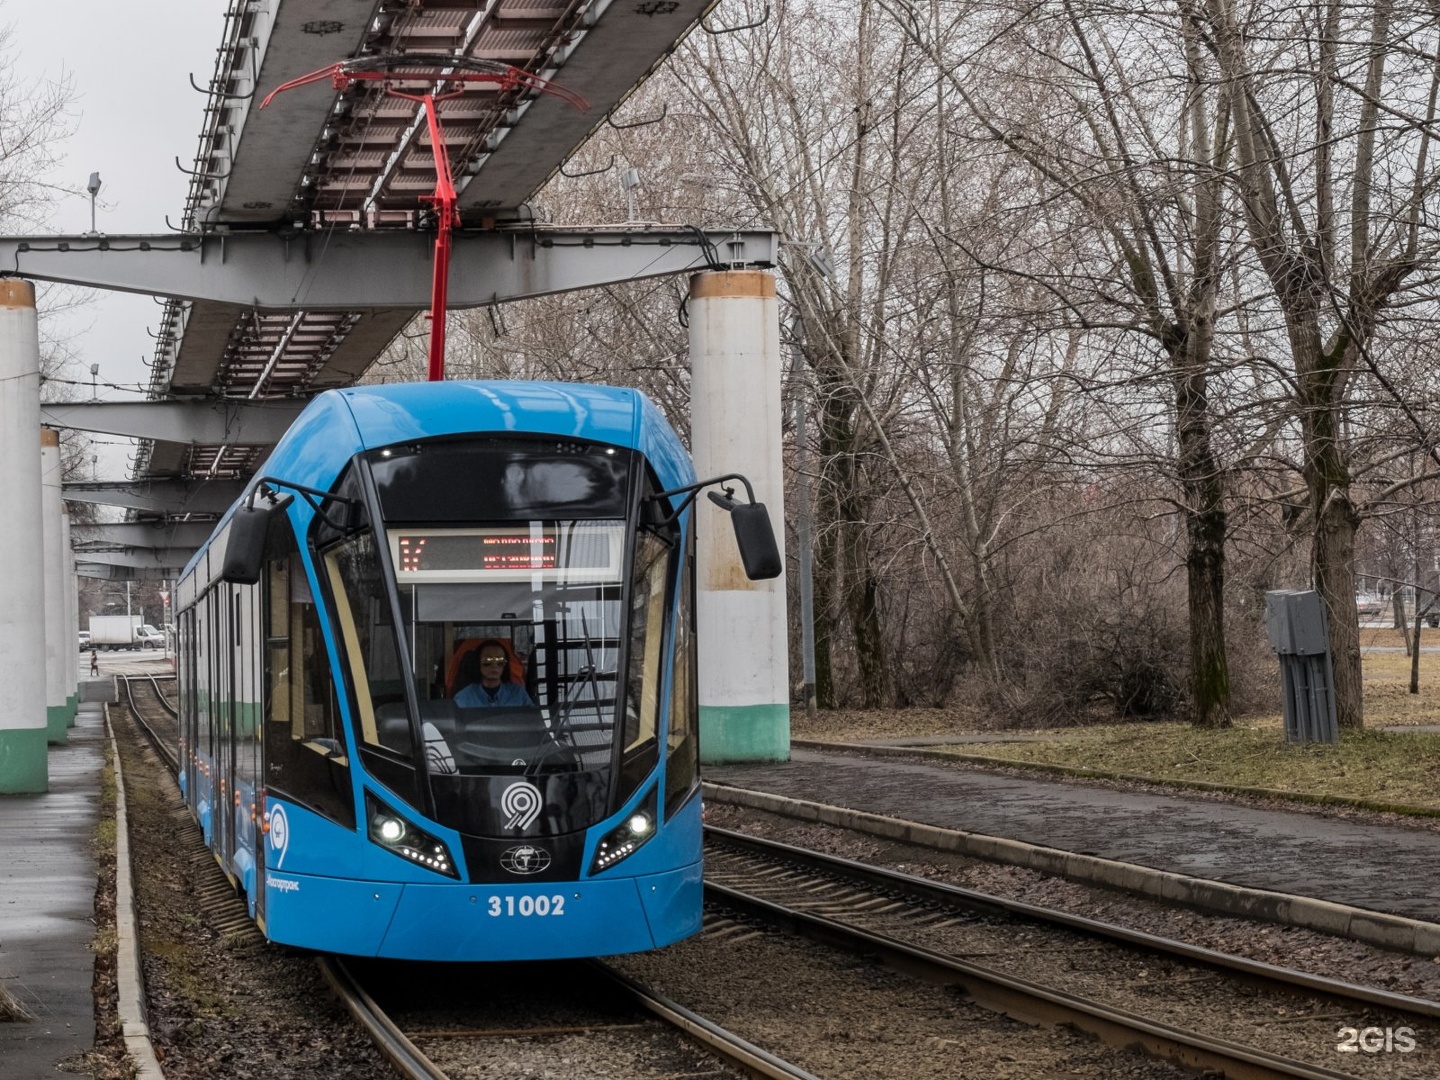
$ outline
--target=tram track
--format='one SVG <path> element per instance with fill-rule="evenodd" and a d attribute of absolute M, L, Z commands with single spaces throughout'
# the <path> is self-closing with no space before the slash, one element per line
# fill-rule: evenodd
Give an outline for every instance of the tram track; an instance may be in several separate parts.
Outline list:
<path fill-rule="evenodd" d="M 1423 1060 L 1348 1060 L 1357 1072 L 1340 1072 L 1313 1059 L 1334 1052 L 1336 1021 L 1414 1031 L 1419 1046 L 1434 1048 L 1440 1038 L 1440 1004 L 1284 969 L 1056 911 L 941 884 L 711 827 L 707 831 L 707 901 L 751 923 L 774 926 L 833 947 L 868 956 L 930 982 L 960 987 L 978 1003 L 1026 1022 L 1072 1026 L 1117 1046 L 1139 1046 L 1161 1059 L 1231 1077 L 1334 1077 L 1376 1075 L 1397 1065 L 1419 1067 L 1414 1073 L 1385 1071 L 1385 1075 L 1427 1075 Z M 1195 997 L 1246 1004 L 1238 1019 L 1233 1008 L 1194 1009 Z M 1204 994 L 1185 993 L 1187 987 L 1208 986 Z M 1266 1046 L 1293 1048 L 1278 1053 Z"/>
<path fill-rule="evenodd" d="M 1211 995 L 1261 1009 L 1249 990 L 1231 990 L 1230 979 L 1288 996 L 1289 1010 L 1272 1017 L 1274 1024 L 1331 1051 L 1336 1021 L 1413 1028 L 1426 1051 L 1438 1045 L 1440 1005 L 1421 999 L 1322 979 L 1075 916 L 712 829 L 707 856 L 707 934 L 728 923 L 722 934 L 753 934 L 756 924 L 779 925 L 832 947 L 884 958 L 887 965 L 930 982 L 961 989 L 986 1009 L 1031 1023 L 1071 1026 L 1119 1046 L 1142 1046 L 1156 1058 L 1228 1076 L 1333 1078 L 1377 1075 L 1378 1058 L 1343 1060 L 1357 1071 L 1344 1073 L 1298 1055 L 1277 1053 L 1263 1037 L 1227 1029 L 1219 1020 L 1202 1032 L 1166 1020 L 1164 1002 L 1098 1001 L 1047 981 L 1033 969 L 1065 957 L 1071 981 L 1095 975 L 1079 969 L 1134 966 L 1110 959 L 1110 949 L 1143 956 L 1157 974 L 1142 989 L 1224 980 Z M 523 1021 L 496 1026 L 495 1001 L 477 1005 L 469 1018 L 439 1016 L 390 1025 L 415 1035 L 408 1050 L 376 1018 L 369 1036 L 402 1076 L 431 1078 L 468 1072 L 457 1045 L 521 1047 L 529 1060 L 542 1060 L 565 1031 L 602 1030 L 616 1040 L 637 1023 L 565 1019 L 564 1006 L 543 995 Z M 703 1041 L 719 1075 L 798 1077 L 809 1075 L 637 984 L 633 992 L 679 1033 Z M 209 863 L 214 889 L 196 888 L 218 939 L 231 950 L 262 942 L 237 895 L 196 837 L 196 862 Z M 161 686 L 147 676 L 124 679 L 129 709 L 163 754 L 169 713 Z M 321 972 L 351 1013 L 374 1010 L 344 985 L 365 983 L 334 958 L 320 960 Z M 966 929 L 981 928 L 989 937 L 966 944 L 933 940 Z M 1084 940 L 1080 946 L 1039 939 L 1034 927 L 1044 925 L 1047 931 Z M 1418 1071 L 1384 1072 L 1388 1076 L 1427 1075 L 1417 1054 Z M 436 1045 L 446 1048 L 443 1068 L 432 1059 Z M 773 1033 L 746 1031 L 768 1045 Z M 1392 1055 L 1384 1064 L 1413 1064 Z M 621 1001 L 618 988 L 604 996 Z"/>
<path fill-rule="evenodd" d="M 171 775 L 177 775 L 179 766 L 178 747 L 179 730 L 178 710 L 161 689 L 161 678 L 149 673 L 117 673 L 116 678 L 122 688 L 131 716 L 144 731 L 151 744 L 164 761 Z M 136 685 L 144 688 L 138 696 L 144 701 L 137 700 Z"/>
<path fill-rule="evenodd" d="M 605 986 L 607 999 L 626 1002 L 633 1023 L 531 1023 L 495 1030 L 486 1019 L 486 1006 L 480 1004 L 459 1028 L 452 1018 L 412 1017 L 402 1025 L 393 1020 L 367 984 L 372 980 L 355 972 L 371 962 L 321 955 L 314 960 L 321 975 L 347 1013 L 399 1075 L 407 1080 L 447 1080 L 458 1068 L 453 1063 L 448 1071 L 435 1063 L 415 1040 L 453 1043 L 498 1036 L 513 1041 L 532 1041 L 539 1047 L 565 1030 L 588 1031 L 594 1028 L 656 1030 L 657 1026 L 668 1029 L 677 1041 L 686 1040 L 715 1064 L 714 1077 L 741 1075 L 766 1080 L 817 1080 L 813 1075 L 756 1046 L 604 963 L 591 961 L 576 964 Z M 198 829 L 185 806 L 172 810 L 177 836 L 193 843 L 194 898 L 216 940 L 230 952 L 262 947 L 265 941 L 250 919 L 246 905 L 201 840 Z M 155 676 L 131 673 L 117 675 L 128 713 L 173 780 L 177 768 L 175 710 Z M 456 965 L 456 969 L 474 970 L 475 965 Z"/>
<path fill-rule="evenodd" d="M 483 986 L 489 971 L 458 964 L 438 979 L 461 999 L 433 1002 L 423 994 L 398 995 L 393 987 L 371 991 L 366 984 L 380 985 L 395 978 L 396 967 L 324 956 L 318 960 L 322 973 L 343 1004 L 405 1080 L 448 1080 L 451 1075 L 474 1075 L 493 1063 L 490 1047 L 502 1041 L 510 1057 L 523 1052 L 514 1048 L 528 1044 L 531 1053 L 565 1038 L 631 1038 L 642 1044 L 652 1040 L 657 1029 L 667 1030 L 672 1037 L 689 1041 L 715 1063 L 715 1077 L 739 1075 L 762 1080 L 819 1080 L 814 1075 L 753 1044 L 599 960 L 560 962 L 552 967 L 564 972 L 563 989 L 543 993 L 543 1013 L 530 1013 L 520 1022 L 513 1021 L 514 1001 L 501 1005 L 485 994 L 470 1003 L 454 985 L 470 980 Z M 401 1018 L 393 1020 L 381 998 L 406 998 L 400 1005 Z M 444 1067 L 422 1045 L 446 1048 Z M 522 1000 L 529 991 L 523 987 L 516 994 Z M 423 973 L 427 965 L 408 965 Z M 590 1000 L 605 1003 L 602 1008 L 586 1003 Z"/>

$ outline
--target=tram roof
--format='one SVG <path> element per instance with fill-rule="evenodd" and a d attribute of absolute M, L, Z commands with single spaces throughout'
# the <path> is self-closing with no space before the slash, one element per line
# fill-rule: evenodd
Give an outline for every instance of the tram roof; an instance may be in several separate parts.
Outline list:
<path fill-rule="evenodd" d="M 327 392 L 314 398 L 278 444 L 263 469 L 297 482 L 328 488 L 356 453 L 402 443 L 463 434 L 521 434 L 585 440 L 639 449 L 656 463 L 658 473 L 684 483 L 694 476 L 684 446 L 654 404 L 635 389 L 582 384 L 506 380 L 502 381 L 456 381 L 351 387 Z"/>
<path fill-rule="evenodd" d="M 314 398 L 284 435 L 259 473 L 329 491 L 348 462 L 358 453 L 388 446 L 456 435 L 536 435 L 596 442 L 640 450 L 655 468 L 662 483 L 679 487 L 696 479 L 685 446 L 657 408 L 644 394 L 634 389 L 588 384 L 506 380 L 502 381 L 457 381 L 362 386 L 328 391 Z M 234 512 L 233 505 L 181 574 L 189 575 Z"/>

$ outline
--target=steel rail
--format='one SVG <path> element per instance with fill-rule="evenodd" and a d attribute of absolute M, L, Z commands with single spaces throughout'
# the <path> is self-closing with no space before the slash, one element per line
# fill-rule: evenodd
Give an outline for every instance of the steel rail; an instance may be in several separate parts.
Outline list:
<path fill-rule="evenodd" d="M 1143 1016 L 920 947 L 755 897 L 730 887 L 706 883 L 707 897 L 747 917 L 775 925 L 810 940 L 851 953 L 877 957 L 887 966 L 935 984 L 960 987 L 975 1003 L 1023 1022 L 1072 1027 L 1117 1048 L 1140 1049 L 1151 1056 L 1202 1072 L 1206 1071 L 1235 1080 L 1356 1080 L 1350 1075 L 1152 1020 Z"/>
<path fill-rule="evenodd" d="M 405 1080 L 449 1080 L 446 1074 L 437 1067 L 398 1029 L 354 978 L 338 957 L 320 956 L 315 960 L 323 976 L 346 1009 Z M 170 707 L 151 676 L 118 675 L 123 682 L 131 715 L 170 768 L 172 775 L 178 771 L 178 760 L 151 725 L 145 721 L 135 703 L 131 678 L 150 678 L 153 690 L 164 706 Z M 223 896 L 234 902 L 236 897 L 227 875 Z M 245 909 L 241 921 L 253 930 L 254 925 Z"/>
<path fill-rule="evenodd" d="M 753 852 L 767 858 L 789 861 L 816 871 L 855 880 L 928 903 L 942 904 L 982 913 L 1014 917 L 1057 926 L 1105 940 L 1179 958 L 1268 983 L 1277 983 L 1351 1003 L 1374 1006 L 1397 1012 L 1440 1019 L 1440 1002 L 1321 976 L 1199 946 L 1075 914 L 909 875 L 713 826 L 706 826 L 706 834 L 727 846 Z"/>
<path fill-rule="evenodd" d="M 1176 1026 L 931 949 L 794 908 L 707 880 L 705 885 L 707 902 L 727 907 L 742 917 L 772 925 L 807 939 L 854 954 L 876 958 L 886 966 L 936 984 L 960 988 L 979 1005 L 1028 1023 L 1073 1027 L 1118 1048 L 1137 1049 L 1186 1068 L 1210 1072 L 1237 1080 L 1352 1080 L 1348 1074 Z"/>
<path fill-rule="evenodd" d="M 367 1033 L 380 1051 L 406 1080 L 448 1080 L 448 1076 L 406 1037 L 355 979 L 341 960 L 333 956 L 316 957 L 316 963 L 325 979 L 352 1017 Z"/>
<path fill-rule="evenodd" d="M 178 775 L 179 769 L 178 754 L 169 747 L 150 723 L 145 720 L 135 702 L 131 678 L 149 678 L 149 676 L 120 674 L 116 676 L 123 683 L 130 713 L 135 722 L 142 728 L 154 748 L 164 761 L 172 775 Z M 163 706 L 169 709 L 169 704 L 152 681 L 152 686 L 156 695 L 160 700 Z M 174 710 L 170 710 L 173 717 L 177 715 Z"/>
<path fill-rule="evenodd" d="M 149 680 L 154 692 L 162 707 L 173 718 L 178 720 L 178 707 L 171 702 L 166 694 L 161 690 L 158 677 L 152 674 L 146 673 L 143 677 Z"/>
<path fill-rule="evenodd" d="M 820 1080 L 812 1074 L 758 1047 L 695 1013 L 652 989 L 641 984 L 599 960 L 591 960 L 591 966 L 616 984 L 637 1004 L 658 1016 L 731 1066 L 758 1080 Z"/>
<path fill-rule="evenodd" d="M 724 1062 L 756 1080 L 816 1080 L 820 1079 L 744 1040 L 598 960 L 590 960 L 587 966 L 613 984 L 638 1007 L 648 1010 Z M 406 1080 L 448 1080 L 447 1076 L 394 1024 L 338 957 L 323 956 L 315 958 L 322 974 L 351 1016 L 362 1026 L 383 1055 L 391 1062 Z M 520 1036 L 534 1033 L 519 1029 L 512 1034 Z M 583 1030 L 594 1030 L 588 1024 Z"/>

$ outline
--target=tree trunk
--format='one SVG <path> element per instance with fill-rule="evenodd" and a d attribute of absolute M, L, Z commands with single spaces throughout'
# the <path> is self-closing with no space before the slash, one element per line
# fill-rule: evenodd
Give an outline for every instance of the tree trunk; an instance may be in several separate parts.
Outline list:
<path fill-rule="evenodd" d="M 1212 475 L 1206 481 L 1185 484 L 1190 498 L 1200 497 L 1200 505 L 1191 507 L 1186 514 L 1188 539 L 1187 578 L 1190 624 L 1191 690 L 1195 724 L 1205 727 L 1222 728 L 1232 725 L 1229 710 L 1231 691 L 1225 645 L 1224 614 L 1225 543 L 1227 516 L 1220 499 L 1218 480 Z"/>
<path fill-rule="evenodd" d="M 1405 616 L 1403 596 L 1397 582 L 1392 588 L 1391 601 L 1394 628 L 1399 629 L 1402 634 L 1403 644 L 1406 656 L 1411 656 L 1411 638 L 1408 624 Z"/>
<path fill-rule="evenodd" d="M 836 592 L 835 585 L 838 566 L 833 518 L 826 515 L 827 501 L 822 493 L 817 506 L 817 516 L 823 524 L 815 535 L 815 560 L 813 568 L 813 598 L 815 673 L 815 696 L 817 708 L 834 710 L 838 704 L 833 673 L 832 644 L 836 635 Z"/>
<path fill-rule="evenodd" d="M 1417 586 L 1417 598 L 1414 625 L 1414 647 L 1410 655 L 1411 662 L 1410 669 L 1409 693 L 1413 695 L 1419 695 L 1419 689 L 1420 643 L 1424 618 L 1424 608 L 1419 599 L 1419 592 Z"/>
<path fill-rule="evenodd" d="M 1358 518 L 1348 496 L 1348 483 L 1341 485 L 1326 477 L 1326 463 L 1331 455 L 1320 453 L 1318 461 L 1311 461 L 1308 452 L 1305 471 L 1311 486 L 1311 504 L 1317 515 L 1312 552 L 1312 570 L 1315 586 L 1326 604 L 1333 667 L 1337 722 L 1342 729 L 1363 727 L 1363 682 L 1360 656 L 1358 618 L 1355 597 L 1354 549 Z"/>
<path fill-rule="evenodd" d="M 873 500 L 868 481 L 860 469 L 860 435 L 855 422 L 856 392 L 834 360 L 818 360 L 816 370 L 820 393 L 819 423 L 822 460 L 819 499 L 822 540 L 817 546 L 823 553 L 828 579 L 824 593 L 827 616 L 844 613 L 855 647 L 862 707 L 885 707 L 892 703 L 889 655 L 881 624 L 879 607 L 880 585 L 873 568 L 866 531 Z M 834 633 L 826 633 L 826 670 L 831 707 L 838 697 L 833 686 Z M 826 702 L 821 694 L 819 617 L 817 613 L 817 704 Z"/>

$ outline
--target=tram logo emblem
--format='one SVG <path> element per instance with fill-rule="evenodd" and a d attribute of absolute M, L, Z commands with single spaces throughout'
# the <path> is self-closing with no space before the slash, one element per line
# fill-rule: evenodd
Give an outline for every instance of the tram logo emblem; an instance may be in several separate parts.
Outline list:
<path fill-rule="evenodd" d="M 518 875 L 530 875 L 538 873 L 548 868 L 551 862 L 551 856 L 545 849 L 527 845 L 522 845 L 506 849 L 500 857 L 501 866 L 510 873 Z"/>
<path fill-rule="evenodd" d="M 538 816 L 543 806 L 543 796 L 537 787 L 526 781 L 518 781 L 505 788 L 501 795 L 500 804 L 502 813 L 508 816 L 504 827 L 510 829 L 524 829 L 529 827 Z"/>
<path fill-rule="evenodd" d="M 283 806 L 277 803 L 271 806 L 267 815 L 269 845 L 278 853 L 275 865 L 277 869 L 282 868 L 284 859 L 288 850 L 289 835 L 288 818 Z"/>

